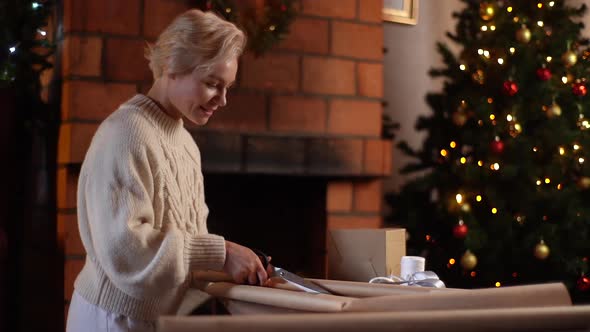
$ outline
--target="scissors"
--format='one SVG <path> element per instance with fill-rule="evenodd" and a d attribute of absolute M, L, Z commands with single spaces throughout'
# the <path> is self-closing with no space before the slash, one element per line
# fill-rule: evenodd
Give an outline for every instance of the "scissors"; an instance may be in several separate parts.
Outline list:
<path fill-rule="evenodd" d="M 320 294 L 333 294 L 324 288 L 293 273 L 281 268 L 270 265 L 272 272 L 268 277 L 276 277 L 280 278 L 293 285 L 305 291 L 311 293 Z M 263 252 L 257 249 L 253 249 L 254 252 L 260 259 L 264 268 L 268 271 L 269 261 L 268 256 Z"/>

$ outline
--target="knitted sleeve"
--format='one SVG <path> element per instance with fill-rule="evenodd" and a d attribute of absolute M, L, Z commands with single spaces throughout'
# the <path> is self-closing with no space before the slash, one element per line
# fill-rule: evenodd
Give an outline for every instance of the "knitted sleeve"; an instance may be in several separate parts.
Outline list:
<path fill-rule="evenodd" d="M 217 269 L 225 259 L 225 248 L 223 238 L 207 234 L 189 237 L 172 223 L 164 223 L 160 220 L 156 220 L 153 206 L 155 166 L 150 163 L 149 153 L 144 142 L 137 139 L 137 135 L 128 134 L 118 140 L 119 131 L 110 132 L 106 129 L 96 135 L 84 165 L 86 169 L 83 187 L 83 199 L 78 203 L 84 206 L 95 258 L 113 283 L 124 292 L 133 297 L 141 299 L 162 295 L 185 282 L 191 265 L 206 269 Z"/>

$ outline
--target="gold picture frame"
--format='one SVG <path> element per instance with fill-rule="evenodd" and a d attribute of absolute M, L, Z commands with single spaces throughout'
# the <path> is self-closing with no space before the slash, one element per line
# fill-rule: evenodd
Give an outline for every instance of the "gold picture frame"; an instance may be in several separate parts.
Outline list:
<path fill-rule="evenodd" d="M 382 12 L 384 22 L 385 21 L 406 24 L 412 25 L 416 25 L 418 20 L 418 16 L 419 0 L 384 0 L 384 4 Z"/>

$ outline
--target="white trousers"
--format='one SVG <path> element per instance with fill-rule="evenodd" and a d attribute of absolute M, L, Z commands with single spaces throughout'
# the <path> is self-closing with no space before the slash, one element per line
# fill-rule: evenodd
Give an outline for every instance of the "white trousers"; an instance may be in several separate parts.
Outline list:
<path fill-rule="evenodd" d="M 143 321 L 130 318 L 126 316 L 109 312 L 97 306 L 92 304 L 87 301 L 75 291 L 74 291 L 70 305 L 67 319 L 66 332 L 155 332 L 155 321 Z"/>

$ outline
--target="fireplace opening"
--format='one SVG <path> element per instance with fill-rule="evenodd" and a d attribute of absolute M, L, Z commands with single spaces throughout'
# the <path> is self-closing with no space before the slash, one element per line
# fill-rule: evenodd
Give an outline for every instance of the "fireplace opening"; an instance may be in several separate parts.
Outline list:
<path fill-rule="evenodd" d="M 273 264 L 303 276 L 320 278 L 325 276 L 326 246 L 326 192 L 327 180 L 317 177 L 302 177 L 267 175 L 229 174 L 218 174 L 204 173 L 205 198 L 210 211 L 208 225 L 210 233 L 222 235 L 228 240 L 252 248 L 256 248 L 271 256 Z"/>

